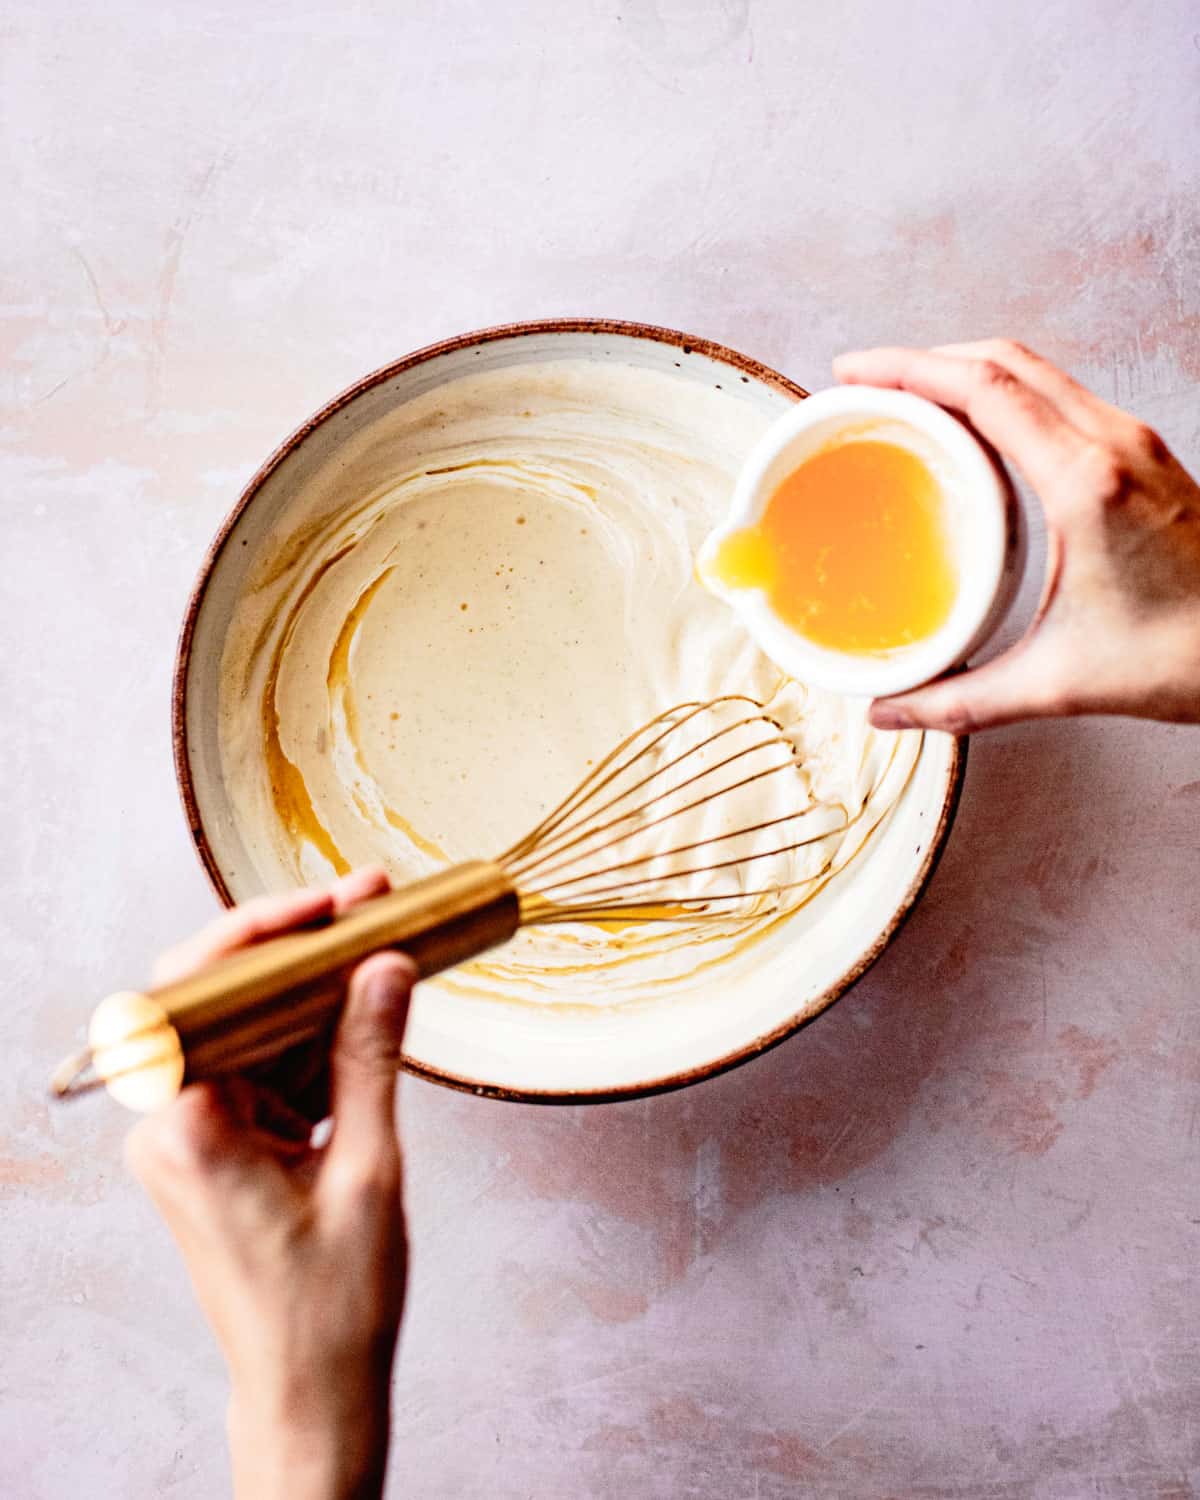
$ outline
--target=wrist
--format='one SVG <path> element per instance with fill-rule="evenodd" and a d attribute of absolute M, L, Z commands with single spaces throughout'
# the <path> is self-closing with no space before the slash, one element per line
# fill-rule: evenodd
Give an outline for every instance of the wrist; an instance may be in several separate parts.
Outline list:
<path fill-rule="evenodd" d="M 235 1386 L 229 1403 L 228 1422 L 234 1493 L 238 1500 L 376 1500 L 382 1493 L 388 1442 L 389 1419 L 387 1382 L 359 1392 L 347 1389 L 315 1391 L 298 1387 L 275 1393 Z"/>

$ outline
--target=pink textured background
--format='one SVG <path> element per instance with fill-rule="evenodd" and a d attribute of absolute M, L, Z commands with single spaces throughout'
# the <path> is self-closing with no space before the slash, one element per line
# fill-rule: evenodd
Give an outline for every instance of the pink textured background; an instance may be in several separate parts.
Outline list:
<path fill-rule="evenodd" d="M 819 388 L 834 351 L 861 343 L 1016 332 L 1158 426 L 1184 457 L 1200 465 L 1200 16 L 1186 0 L 798 5 L 787 0 L 533 0 L 430 5 L 10 0 L 0 15 L 3 614 L 3 1118 L 0 1130 L 0 1492 L 7 1496 L 212 1497 L 225 1489 L 221 1367 L 164 1233 L 119 1164 L 125 1118 L 101 1102 L 52 1114 L 41 1099 L 45 1073 L 96 996 L 143 973 L 149 954 L 212 910 L 175 804 L 166 725 L 172 638 L 199 555 L 242 481 L 285 430 L 360 373 L 434 337 L 511 318 L 583 312 L 661 321 L 727 341 Z M 1200 732 L 1089 721 L 1000 732 L 975 743 L 956 835 L 920 911 L 869 978 L 812 1030 L 752 1066 L 683 1094 L 624 1106 L 557 1111 L 490 1104 L 406 1083 L 414 1275 L 397 1386 L 393 1496 L 740 1497 L 1177 1500 L 1199 1493 Z"/>

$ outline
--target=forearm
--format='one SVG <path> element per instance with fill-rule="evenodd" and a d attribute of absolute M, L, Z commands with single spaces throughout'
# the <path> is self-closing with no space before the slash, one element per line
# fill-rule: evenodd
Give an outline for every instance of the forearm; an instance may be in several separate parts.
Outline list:
<path fill-rule="evenodd" d="M 415 967 L 398 954 L 381 952 L 354 969 L 329 1058 L 329 1100 L 336 1127 L 326 1144 L 313 1146 L 306 1118 L 261 1078 L 239 1077 L 191 1084 L 167 1108 L 141 1122 L 127 1140 L 128 1161 L 156 1200 L 184 1254 L 195 1290 L 225 1357 L 232 1381 L 227 1423 L 236 1500 L 381 1500 L 388 1447 L 391 1374 L 403 1304 L 406 1257 L 395 1096 L 403 1033 Z M 247 945 L 338 914 L 388 889 L 383 870 L 348 875 L 325 893 L 294 892 L 237 908 L 160 960 L 160 974 L 176 978 L 197 973 Z"/>

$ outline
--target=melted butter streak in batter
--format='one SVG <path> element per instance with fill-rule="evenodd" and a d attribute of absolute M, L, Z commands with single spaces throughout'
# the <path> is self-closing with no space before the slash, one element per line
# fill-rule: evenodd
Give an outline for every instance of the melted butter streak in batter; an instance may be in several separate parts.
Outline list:
<path fill-rule="evenodd" d="M 507 947 L 438 981 L 465 995 L 542 1003 L 629 1003 L 688 987 L 785 923 L 853 860 L 906 786 L 919 754 L 920 736 L 876 736 L 859 706 L 791 684 L 740 634 L 731 617 L 693 581 L 694 550 L 722 511 L 739 461 L 767 420 L 747 403 L 643 370 L 560 363 L 471 377 L 406 404 L 282 514 L 231 628 L 223 672 L 222 756 L 239 826 L 264 884 L 278 887 L 380 859 L 399 882 L 456 859 L 494 854 L 524 834 L 620 738 L 672 702 L 744 692 L 763 701 L 794 743 L 814 810 L 830 814 L 832 832 L 789 860 L 789 890 L 750 919 L 644 925 L 620 919 L 525 930 Z M 762 816 L 772 817 L 785 793 L 762 792 Z"/>
<path fill-rule="evenodd" d="M 352 549 L 345 547 L 321 564 L 305 584 L 290 613 L 277 650 L 272 656 L 262 699 L 262 731 L 264 760 L 274 806 L 280 823 L 291 839 L 298 843 L 309 842 L 328 861 L 339 875 L 348 873 L 350 868 L 317 815 L 304 777 L 298 766 L 283 752 L 280 737 L 280 723 L 276 700 L 276 687 L 281 659 L 292 637 L 297 619 L 304 603 L 330 569 Z"/>

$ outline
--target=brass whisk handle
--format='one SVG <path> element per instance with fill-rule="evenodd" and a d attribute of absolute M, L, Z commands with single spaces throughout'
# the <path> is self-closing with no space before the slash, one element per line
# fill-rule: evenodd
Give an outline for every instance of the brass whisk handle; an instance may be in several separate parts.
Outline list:
<path fill-rule="evenodd" d="M 151 993 L 178 1033 L 184 1050 L 187 1081 L 246 1067 L 321 1033 L 336 1013 L 350 968 L 370 954 L 387 949 L 403 949 L 425 978 L 508 940 L 518 928 L 518 895 L 508 876 L 494 863 L 475 861 L 453 867 L 362 904 L 325 927 L 289 934 L 245 949 L 209 969 Z"/>
<path fill-rule="evenodd" d="M 244 949 L 195 974 L 135 996 L 111 996 L 111 1001 L 134 1000 L 182 1060 L 182 1083 L 233 1072 L 275 1056 L 326 1031 L 335 1018 L 353 965 L 379 950 L 400 949 L 412 958 L 424 978 L 507 941 L 519 926 L 519 897 L 510 877 L 494 862 L 474 861 L 458 865 L 362 904 L 325 926 L 286 934 Z M 104 1054 L 118 1075 L 131 1057 L 135 1071 L 145 1066 L 130 1050 L 129 1037 L 117 1036 L 98 1048 L 93 1040 L 90 1065 L 118 1098 L 122 1096 Z"/>

